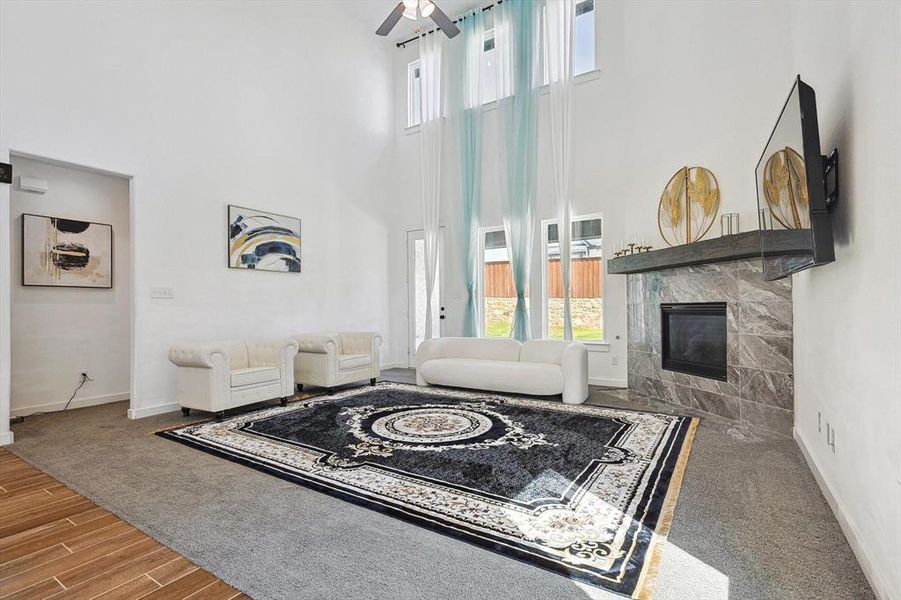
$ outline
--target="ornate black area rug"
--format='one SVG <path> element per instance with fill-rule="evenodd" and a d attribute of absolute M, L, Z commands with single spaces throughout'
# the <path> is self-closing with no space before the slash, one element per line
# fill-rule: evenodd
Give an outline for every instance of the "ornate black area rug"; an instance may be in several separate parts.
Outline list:
<path fill-rule="evenodd" d="M 668 530 L 697 421 L 691 418 L 473 392 L 384 383 L 376 387 L 355 388 L 329 397 L 317 397 L 278 407 L 160 432 L 163 436 L 338 497 L 520 559 L 627 596 L 643 598 L 651 595 L 661 548 Z"/>

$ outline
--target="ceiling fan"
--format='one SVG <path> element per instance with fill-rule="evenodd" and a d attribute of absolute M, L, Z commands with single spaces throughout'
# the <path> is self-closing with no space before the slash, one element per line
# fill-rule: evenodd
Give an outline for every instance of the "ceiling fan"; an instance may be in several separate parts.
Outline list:
<path fill-rule="evenodd" d="M 399 21 L 403 17 L 413 20 L 418 20 L 418 17 L 429 18 L 446 34 L 448 38 L 452 38 L 459 33 L 459 29 L 447 15 L 430 0 L 401 0 L 375 33 L 381 36 L 387 36 Z"/>

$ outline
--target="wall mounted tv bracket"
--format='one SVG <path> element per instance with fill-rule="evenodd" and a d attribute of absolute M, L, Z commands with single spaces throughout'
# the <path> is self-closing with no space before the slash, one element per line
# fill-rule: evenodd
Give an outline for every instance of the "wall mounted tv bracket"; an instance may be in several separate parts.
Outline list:
<path fill-rule="evenodd" d="M 825 204 L 827 211 L 832 209 L 839 199 L 839 161 L 838 163 L 839 154 L 837 149 L 833 149 L 832 153 L 828 156 L 822 155 L 823 171 L 823 176 L 825 191 Z"/>
<path fill-rule="evenodd" d="M 12 184 L 12 165 L 7 163 L 0 162 L 0 183 Z"/>

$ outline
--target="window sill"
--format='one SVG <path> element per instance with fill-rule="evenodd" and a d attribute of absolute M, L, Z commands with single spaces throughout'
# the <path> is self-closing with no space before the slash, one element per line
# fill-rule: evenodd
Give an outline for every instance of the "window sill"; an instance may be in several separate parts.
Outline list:
<path fill-rule="evenodd" d="M 599 69 L 595 69 L 578 75 L 574 79 L 574 84 L 579 84 L 599 79 L 601 73 Z M 488 112 L 497 109 L 497 100 L 482 103 L 482 112 Z M 405 135 L 411 135 L 420 132 L 420 124 L 405 127 L 403 131 Z M 549 84 L 545 84 L 541 86 L 539 93 L 542 95 L 549 94 Z"/>
<path fill-rule="evenodd" d="M 588 352 L 610 353 L 610 343 L 606 341 L 586 341 L 572 340 L 580 343 L 585 346 Z M 556 338 L 552 338 L 556 341 L 564 341 L 564 340 Z M 543 337 L 542 339 L 553 339 L 551 338 Z"/>
<path fill-rule="evenodd" d="M 585 341 L 581 343 L 587 348 L 588 352 L 610 353 L 610 346 L 609 342 L 603 341 L 599 342 L 591 341 Z"/>

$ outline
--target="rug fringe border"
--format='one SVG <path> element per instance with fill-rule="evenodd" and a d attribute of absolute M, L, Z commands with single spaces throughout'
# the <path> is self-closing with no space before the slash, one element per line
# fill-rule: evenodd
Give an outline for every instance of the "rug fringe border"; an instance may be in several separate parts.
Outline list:
<path fill-rule="evenodd" d="M 671 528 L 673 516 L 680 492 L 688 460 L 700 420 L 698 417 L 692 417 L 692 421 L 683 441 L 679 457 L 670 480 L 667 495 L 662 506 L 657 526 L 651 542 L 650 558 L 645 564 L 632 597 L 637 600 L 651 600 L 655 592 L 662 554 Z"/>

